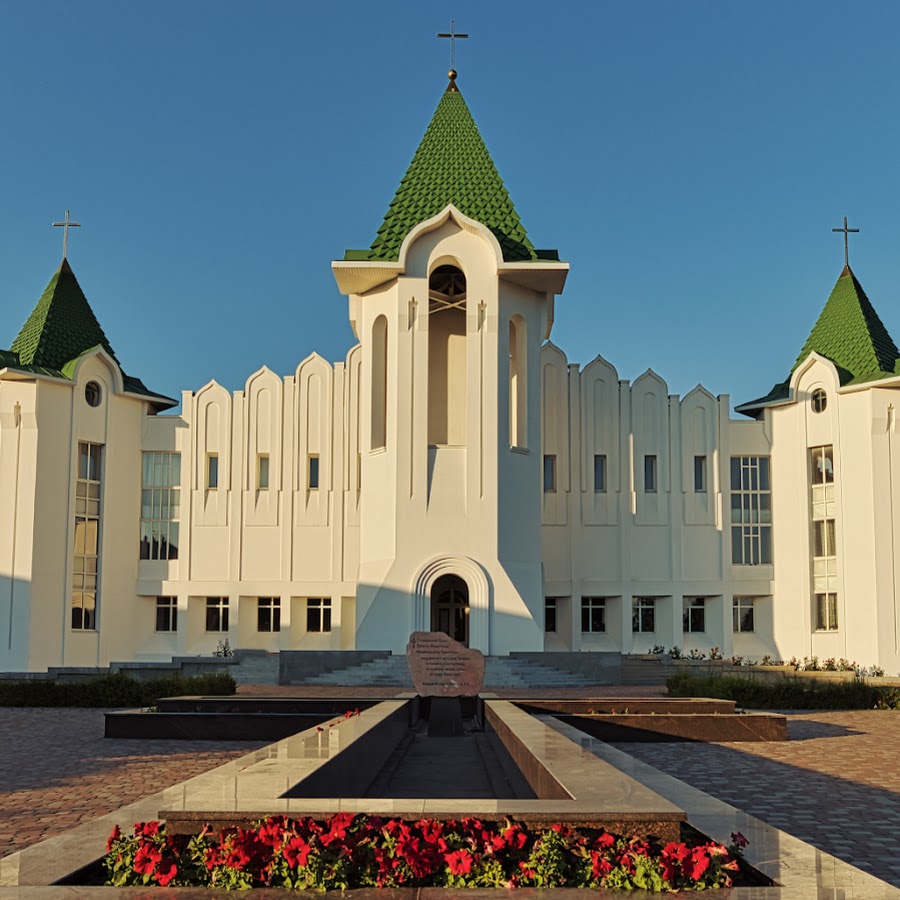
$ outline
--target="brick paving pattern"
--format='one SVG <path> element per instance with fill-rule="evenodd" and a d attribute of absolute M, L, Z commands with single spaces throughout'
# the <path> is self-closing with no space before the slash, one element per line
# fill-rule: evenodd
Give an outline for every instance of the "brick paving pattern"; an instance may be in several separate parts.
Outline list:
<path fill-rule="evenodd" d="M 103 709 L 32 709 L 0 708 L 0 857 L 67 830 L 86 821 L 213 768 L 264 745 L 258 742 L 250 743 L 175 741 L 108 740 L 103 737 Z"/>
<path fill-rule="evenodd" d="M 900 711 L 824 711 L 789 714 L 790 742 L 719 744 L 667 743 L 615 743 L 618 748 L 667 773 L 694 786 L 900 888 L 900 748 Z"/>

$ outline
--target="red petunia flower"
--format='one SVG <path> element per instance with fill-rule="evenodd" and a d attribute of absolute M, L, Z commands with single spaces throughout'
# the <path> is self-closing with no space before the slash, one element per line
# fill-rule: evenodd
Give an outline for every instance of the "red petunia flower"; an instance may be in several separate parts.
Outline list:
<path fill-rule="evenodd" d="M 607 858 L 597 851 L 591 851 L 592 873 L 594 878 L 599 879 L 607 875 L 611 872 L 613 867 Z"/>
<path fill-rule="evenodd" d="M 693 850 L 688 866 L 690 876 L 694 881 L 699 880 L 709 867 L 710 862 L 710 858 L 705 848 L 698 847 Z"/>
<path fill-rule="evenodd" d="M 306 866 L 309 854 L 311 850 L 310 846 L 301 836 L 294 836 L 282 847 L 282 853 L 290 868 L 302 867 Z"/>
<path fill-rule="evenodd" d="M 135 856 L 133 867 L 136 873 L 144 875 L 148 875 L 152 873 L 157 863 L 161 862 L 162 854 L 153 844 L 142 843 Z"/>
<path fill-rule="evenodd" d="M 162 886 L 168 886 L 178 873 L 178 869 L 174 861 L 170 857 L 165 857 L 159 862 L 156 875 L 156 880 Z"/>
<path fill-rule="evenodd" d="M 121 832 L 117 823 L 113 829 L 107 841 L 106 848 L 106 852 L 108 853 L 111 851 L 113 843 L 118 840 L 121 836 Z"/>
<path fill-rule="evenodd" d="M 747 838 L 740 832 L 736 832 L 731 834 L 731 840 L 734 845 L 742 849 L 748 846 L 749 842 Z"/>
<path fill-rule="evenodd" d="M 452 875 L 465 875 L 470 873 L 474 862 L 474 856 L 468 851 L 464 849 L 445 855 L 445 861 L 449 867 Z"/>
<path fill-rule="evenodd" d="M 150 837 L 157 835 L 160 830 L 160 821 L 151 821 L 144 823 L 137 823 L 134 827 L 134 832 L 135 836 Z"/>
<path fill-rule="evenodd" d="M 612 848 L 616 842 L 615 836 L 607 832 L 604 832 L 596 838 L 595 846 L 601 849 Z"/>

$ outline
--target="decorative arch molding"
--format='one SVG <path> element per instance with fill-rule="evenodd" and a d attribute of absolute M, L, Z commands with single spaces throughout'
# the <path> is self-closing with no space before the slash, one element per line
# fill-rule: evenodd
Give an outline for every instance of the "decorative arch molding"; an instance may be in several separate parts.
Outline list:
<path fill-rule="evenodd" d="M 800 383 L 809 372 L 815 367 L 817 363 L 821 363 L 825 371 L 831 379 L 831 389 L 835 391 L 841 387 L 839 374 L 836 366 L 831 360 L 813 351 L 808 356 L 792 373 L 789 383 L 790 394 L 789 399 L 793 401 L 799 401 Z"/>
<path fill-rule="evenodd" d="M 245 399 L 243 412 L 246 461 L 243 476 L 243 490 L 255 490 L 258 471 L 258 459 L 261 454 L 269 457 L 269 487 L 275 491 L 280 490 L 282 469 L 283 383 L 281 378 L 268 367 L 264 366 L 247 379 L 244 395 Z"/>
<path fill-rule="evenodd" d="M 455 575 L 465 581 L 468 589 L 470 613 L 469 630 L 469 646 L 488 654 L 490 646 L 489 624 L 491 601 L 491 582 L 485 569 L 476 561 L 468 557 L 458 556 L 444 556 L 434 558 L 425 564 L 416 575 L 412 585 L 413 597 L 411 631 L 429 631 L 431 627 L 431 592 L 438 579 L 445 575 Z"/>
<path fill-rule="evenodd" d="M 205 468 L 208 453 L 217 453 L 219 458 L 219 490 L 230 490 L 231 484 L 232 398 L 229 391 L 213 379 L 194 395 L 194 443 L 193 490 L 203 490 L 205 486 Z"/>
<path fill-rule="evenodd" d="M 71 378 L 73 383 L 78 384 L 80 380 L 81 368 L 88 359 L 96 359 L 101 362 L 108 371 L 112 383 L 111 387 L 114 394 L 124 394 L 124 382 L 121 370 L 115 360 L 106 352 L 102 346 L 97 346 L 85 352 L 65 365 L 62 370 L 64 374 Z"/>

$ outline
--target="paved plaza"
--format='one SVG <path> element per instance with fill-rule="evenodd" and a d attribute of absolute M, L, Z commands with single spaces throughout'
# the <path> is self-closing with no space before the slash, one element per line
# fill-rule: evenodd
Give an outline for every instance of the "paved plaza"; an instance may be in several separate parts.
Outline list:
<path fill-rule="evenodd" d="M 900 861 L 896 857 L 900 827 L 900 712 L 857 711 L 789 713 L 790 743 L 704 744 L 700 743 L 616 744 L 620 749 L 834 855 L 900 887 Z M 74 709 L 1 709 L 0 714 L 0 857 L 250 752 L 262 743 L 104 740 L 103 711 Z M 270 694 L 336 694 L 340 689 L 271 688 Z M 591 695 L 662 693 L 660 689 L 593 689 Z M 368 691 L 352 690 L 346 694 L 360 696 Z M 376 697 L 387 692 L 370 688 Z"/>

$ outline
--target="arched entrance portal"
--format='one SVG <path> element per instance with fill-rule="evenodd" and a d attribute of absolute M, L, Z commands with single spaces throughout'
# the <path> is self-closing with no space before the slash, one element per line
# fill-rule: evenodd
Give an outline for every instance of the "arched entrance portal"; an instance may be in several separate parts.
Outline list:
<path fill-rule="evenodd" d="M 457 575 L 443 575 L 435 581 L 431 591 L 431 631 L 443 632 L 467 647 L 469 639 L 469 599 L 467 583 Z"/>

